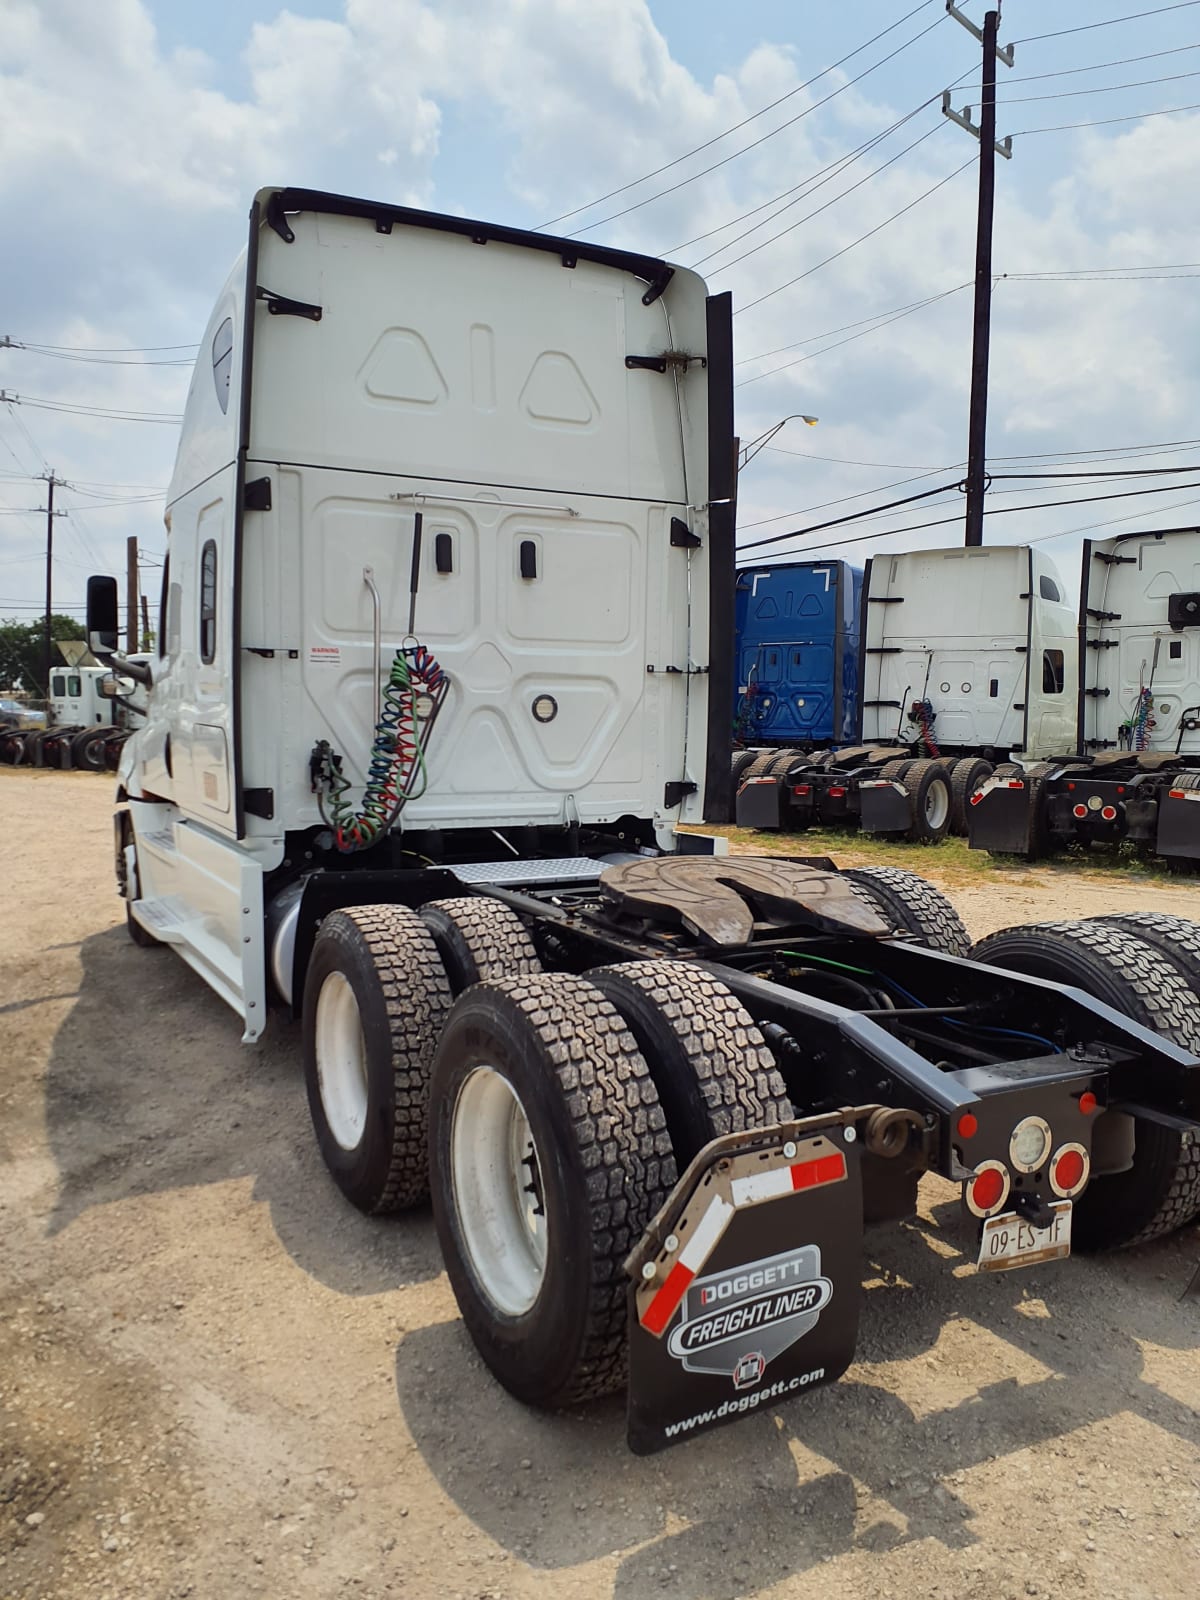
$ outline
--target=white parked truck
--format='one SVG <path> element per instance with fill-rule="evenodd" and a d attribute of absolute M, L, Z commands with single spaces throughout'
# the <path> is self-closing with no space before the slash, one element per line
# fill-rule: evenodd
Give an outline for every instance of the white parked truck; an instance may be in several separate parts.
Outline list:
<path fill-rule="evenodd" d="M 47 719 L 41 727 L 12 726 L 0 729 L 0 764 L 115 771 L 125 738 L 139 723 L 146 704 L 143 688 L 128 677 L 118 678 L 109 667 L 68 662 L 51 670 Z M 131 658 L 136 672 L 148 658 L 136 654 Z"/>
<path fill-rule="evenodd" d="M 790 830 L 856 820 L 864 831 L 899 834 L 925 843 L 937 842 L 949 831 L 967 833 L 967 801 L 998 763 L 1039 758 L 1070 746 L 1075 736 L 1075 688 L 1078 654 L 1076 618 L 1055 565 L 1036 545 L 924 550 L 878 556 L 867 563 L 862 587 L 859 629 L 859 738 L 851 745 L 817 754 L 786 750 L 733 758 L 739 824 Z"/>
<path fill-rule="evenodd" d="M 970 806 L 971 847 L 1031 858 L 1072 844 L 1085 847 L 1128 844 L 1142 854 L 1159 856 L 1176 868 L 1194 868 L 1200 861 L 1200 529 L 1180 527 L 1083 542 L 1079 610 L 1079 670 L 1074 686 L 1074 727 L 1055 747 L 1039 752 L 1048 758 L 1003 772 L 981 785 Z"/>
<path fill-rule="evenodd" d="M 732 667 L 733 436 L 730 301 L 667 262 L 575 241 L 311 191 L 267 188 L 253 202 L 247 251 L 221 292 L 195 368 L 168 505 L 169 549 L 159 654 L 143 669 L 117 657 L 115 580 L 89 582 L 90 644 L 150 684 L 147 720 L 122 751 L 116 873 L 135 941 L 172 946 L 230 1005 L 253 1042 L 276 1006 L 300 1015 L 309 1106 L 322 1156 L 344 1197 L 371 1214 L 431 1199 L 451 1285 L 482 1358 L 513 1394 L 543 1407 L 569 1405 L 628 1383 L 630 1444 L 648 1452 L 841 1376 L 855 1351 L 863 1219 L 910 1214 L 922 1170 L 960 1180 L 987 1270 L 1065 1255 L 1160 1233 L 1200 1210 L 1200 1179 L 1181 1131 L 1140 1139 L 1158 1101 L 1200 1120 L 1200 1063 L 1109 1007 L 1154 1020 L 1112 961 L 1137 953 L 1172 998 L 1179 1045 L 1200 1041 L 1200 1013 L 1174 958 L 1125 933 L 998 949 L 977 966 L 950 904 L 910 873 L 720 855 L 714 840 L 678 830 L 727 808 Z M 1070 991 L 1003 968 L 1059 975 L 1067 951 Z"/>

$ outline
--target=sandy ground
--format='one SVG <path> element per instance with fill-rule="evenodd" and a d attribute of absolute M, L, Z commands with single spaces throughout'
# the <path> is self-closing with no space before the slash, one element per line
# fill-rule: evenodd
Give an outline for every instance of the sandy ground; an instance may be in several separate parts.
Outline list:
<path fill-rule="evenodd" d="M 98 777 L 0 770 L 3 1055 L 0 1064 L 0 1597 L 229 1600 L 230 1596 L 519 1600 L 939 1596 L 954 1600 L 1105 1594 L 1140 1600 L 1200 1593 L 1200 1298 L 1179 1299 L 1200 1252 L 1197 1229 L 1136 1253 L 984 1278 L 966 1263 L 953 1192 L 927 1182 L 921 1222 L 870 1237 L 859 1359 L 841 1383 L 647 1461 L 627 1454 L 618 1403 L 563 1417 L 530 1414 L 493 1385 L 465 1337 L 441 1269 L 429 1215 L 373 1223 L 352 1212 L 325 1177 L 309 1131 L 294 1027 L 275 1021 L 261 1047 L 243 1048 L 234 1016 L 174 957 L 129 943 L 112 889 L 108 782 Z M 1196 910 L 1197 889 L 1130 887 L 1037 871 L 955 893 L 974 932 L 1033 917 L 1101 912 L 1122 904 Z M 918 861 L 935 878 L 935 852 Z"/>

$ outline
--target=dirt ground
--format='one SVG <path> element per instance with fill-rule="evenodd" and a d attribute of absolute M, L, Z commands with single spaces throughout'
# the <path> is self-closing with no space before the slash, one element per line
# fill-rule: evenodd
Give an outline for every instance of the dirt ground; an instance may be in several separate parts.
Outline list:
<path fill-rule="evenodd" d="M 870 1236 L 859 1357 L 842 1382 L 648 1460 L 628 1454 L 618 1402 L 559 1417 L 529 1413 L 492 1383 L 465 1336 L 441 1268 L 429 1214 L 369 1222 L 347 1207 L 323 1172 L 308 1125 L 295 1027 L 275 1020 L 260 1047 L 242 1047 L 236 1019 L 178 959 L 128 941 L 111 879 L 110 783 L 94 776 L 0 770 L 0 1017 L 0 1597 L 129 1600 L 406 1596 L 413 1600 L 599 1600 L 937 1596 L 958 1600 L 1110 1594 L 1137 1600 L 1200 1594 L 1200 1297 L 1179 1299 L 1200 1254 L 1197 1228 L 1137 1252 L 992 1277 L 975 1275 L 950 1187 L 927 1182 L 920 1223 Z M 1010 922 L 1150 906 L 1200 913 L 1200 890 L 1037 869 L 951 889 L 975 935 Z M 936 880 L 936 850 L 912 862 Z"/>

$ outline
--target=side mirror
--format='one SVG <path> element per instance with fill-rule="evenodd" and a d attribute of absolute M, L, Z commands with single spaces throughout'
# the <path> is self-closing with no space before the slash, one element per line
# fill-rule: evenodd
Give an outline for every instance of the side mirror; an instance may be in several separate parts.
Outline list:
<path fill-rule="evenodd" d="M 107 676 L 98 680 L 98 692 L 101 698 L 118 698 L 122 692 L 119 682 L 115 676 Z"/>
<path fill-rule="evenodd" d="M 118 650 L 118 586 L 115 578 L 104 576 L 90 576 L 87 582 L 86 613 L 86 629 L 89 649 L 97 656 L 112 656 Z"/>

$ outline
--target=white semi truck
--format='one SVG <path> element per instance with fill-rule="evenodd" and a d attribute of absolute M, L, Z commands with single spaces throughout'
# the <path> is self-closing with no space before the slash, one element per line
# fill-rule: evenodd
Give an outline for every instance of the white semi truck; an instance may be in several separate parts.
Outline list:
<path fill-rule="evenodd" d="M 980 967 L 950 904 L 910 873 L 732 857 L 680 825 L 724 815 L 728 804 L 734 468 L 730 302 L 670 263 L 570 240 L 301 189 L 264 189 L 253 202 L 247 248 L 219 297 L 196 363 L 168 505 L 169 563 L 145 724 L 123 748 L 115 866 L 134 940 L 173 947 L 228 1003 L 254 1042 L 275 1006 L 301 1016 L 308 1100 L 321 1153 L 343 1196 L 368 1214 L 400 1210 L 430 1197 L 448 1273 L 470 1334 L 497 1378 L 527 1403 L 561 1407 L 628 1384 L 630 1444 L 648 1452 L 841 1376 L 855 1351 L 863 1218 L 908 1215 L 922 1170 L 959 1180 L 987 1270 L 1038 1261 L 1152 1236 L 1200 1211 L 1200 1175 L 1184 1133 L 1200 1115 L 1200 1011 L 1174 955 L 1124 931 L 1016 938 Z M 118 667 L 115 580 L 89 582 L 89 642 Z M 1141 989 L 1146 964 L 1172 999 L 1171 1040 L 1156 1040 Z"/>
<path fill-rule="evenodd" d="M 737 822 L 755 828 L 794 829 L 856 821 L 864 831 L 900 834 L 921 842 L 936 843 L 949 831 L 966 834 L 968 800 L 995 767 L 1015 757 L 1028 761 L 1069 747 L 1074 738 L 1078 646 L 1075 614 L 1053 561 L 1034 545 L 923 550 L 878 556 L 868 562 L 860 595 L 858 737 L 851 744 L 819 753 L 784 750 L 734 758 Z"/>
<path fill-rule="evenodd" d="M 971 847 L 1031 858 L 1065 847 L 1130 846 L 1142 855 L 1156 855 L 1174 868 L 1194 871 L 1200 863 L 1200 528 L 1182 527 L 1125 534 L 1083 544 L 1078 623 L 1079 667 L 1072 686 L 1072 726 L 1056 743 L 1037 752 L 1046 759 L 1004 770 L 978 786 L 969 806 Z"/>
<path fill-rule="evenodd" d="M 140 721 L 145 705 L 144 688 L 129 678 L 118 678 L 109 667 L 82 664 L 75 658 L 51 670 L 48 713 L 43 724 L 35 727 L 17 724 L 0 729 L 0 762 L 5 764 L 115 772 L 123 742 Z M 148 658 L 136 654 L 130 658 L 137 672 Z M 65 655 L 67 649 L 83 650 L 83 646 L 60 646 Z"/>

